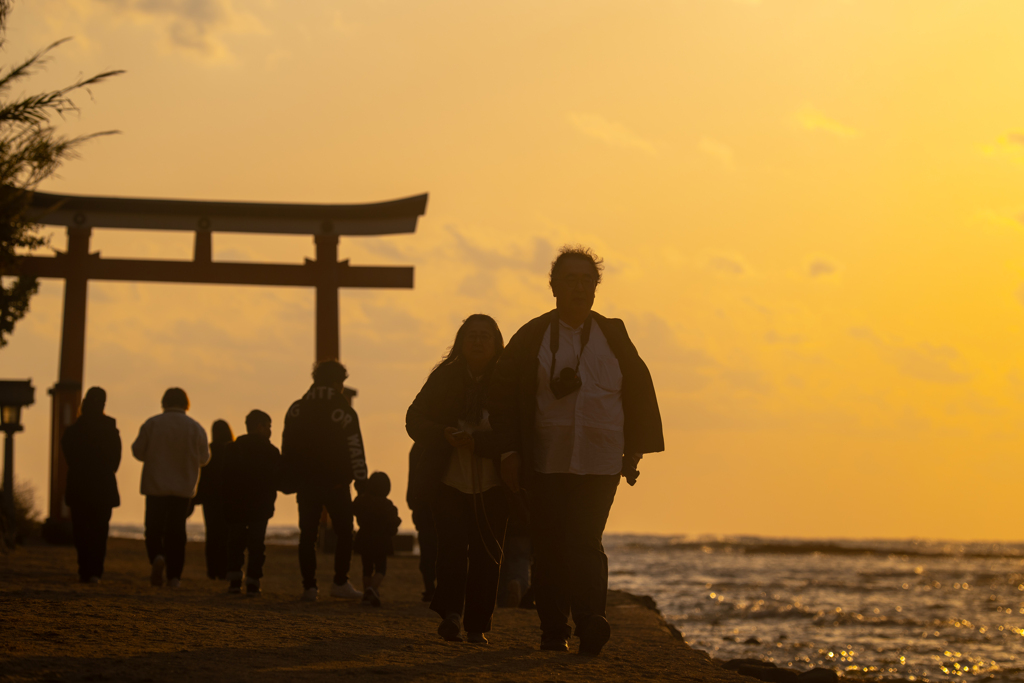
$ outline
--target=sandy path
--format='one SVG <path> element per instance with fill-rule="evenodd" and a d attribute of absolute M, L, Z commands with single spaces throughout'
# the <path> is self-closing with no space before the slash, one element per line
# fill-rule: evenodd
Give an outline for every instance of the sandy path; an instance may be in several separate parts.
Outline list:
<path fill-rule="evenodd" d="M 488 647 L 444 642 L 434 633 L 438 620 L 419 599 L 420 581 L 414 556 L 391 558 L 381 609 L 364 607 L 355 602 L 322 597 L 317 603 L 299 603 L 300 585 L 295 547 L 270 546 L 262 598 L 227 595 L 225 583 L 206 579 L 201 544 L 189 544 L 183 584 L 178 590 L 149 587 L 145 551 L 140 541 L 111 539 L 104 582 L 96 587 L 77 583 L 73 548 L 31 545 L 0 558 L 0 681 L 52 681 L 313 680 L 342 678 L 348 680 L 497 680 L 559 681 L 673 680 L 748 683 L 752 680 L 721 669 L 671 635 L 658 615 L 624 594 L 612 593 L 609 615 L 614 637 L 599 658 L 538 651 L 539 630 L 535 611 L 498 609 Z M 329 557 L 320 556 L 320 586 L 330 586 Z"/>

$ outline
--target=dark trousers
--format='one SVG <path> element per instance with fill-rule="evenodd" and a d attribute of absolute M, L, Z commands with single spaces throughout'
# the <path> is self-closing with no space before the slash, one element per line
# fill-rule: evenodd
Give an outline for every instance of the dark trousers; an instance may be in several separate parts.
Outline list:
<path fill-rule="evenodd" d="M 496 600 L 501 555 L 508 514 L 508 504 L 503 487 L 496 487 L 477 495 L 465 494 L 442 483 L 432 506 L 437 532 L 438 549 L 436 568 L 437 586 L 430 608 L 444 618 L 453 613 L 462 615 L 466 632 L 489 633 Z"/>
<path fill-rule="evenodd" d="M 80 505 L 71 506 L 72 531 L 78 559 L 79 575 L 82 581 L 92 577 L 101 578 L 103 574 L 111 508 L 107 506 Z"/>
<path fill-rule="evenodd" d="M 147 496 L 145 518 L 145 543 L 150 563 L 158 556 L 163 555 L 166 561 L 166 575 L 168 580 L 181 577 L 185 559 L 186 536 L 186 519 L 190 510 L 190 499 L 176 496 Z"/>
<path fill-rule="evenodd" d="M 424 590 L 427 595 L 432 595 L 435 589 L 436 575 L 437 549 L 438 542 L 436 528 L 432 512 L 429 507 L 412 509 L 412 519 L 416 529 L 420 551 L 419 570 L 423 578 Z"/>
<path fill-rule="evenodd" d="M 606 616 L 608 565 L 602 542 L 603 532 L 621 475 L 533 474 L 530 492 L 531 533 L 534 551 L 533 582 L 543 638 L 569 638 L 568 620 L 571 615 L 578 632 L 592 616 Z"/>
<path fill-rule="evenodd" d="M 208 577 L 212 579 L 226 579 L 228 568 L 228 524 L 226 518 L 226 512 L 220 503 L 204 503 L 202 505 L 206 532 L 205 549 L 205 555 Z"/>
<path fill-rule="evenodd" d="M 387 552 L 362 552 L 361 557 L 364 577 L 368 578 L 376 574 L 382 576 L 386 575 L 387 569 Z"/>
<path fill-rule="evenodd" d="M 316 570 L 317 566 L 316 547 L 322 510 L 326 508 L 336 535 L 336 542 L 334 562 L 334 584 L 341 585 L 347 584 L 352 554 L 353 530 L 352 502 L 349 487 L 346 485 L 337 489 L 319 490 L 314 488 L 304 489 L 300 488 L 297 494 L 300 533 L 299 550 L 299 559 L 304 588 L 317 587 Z"/>
<path fill-rule="evenodd" d="M 269 519 L 258 519 L 245 522 L 232 520 L 227 523 L 228 531 L 227 578 L 236 579 L 242 579 L 242 568 L 245 561 L 245 552 L 248 551 L 248 566 L 245 574 L 247 578 L 258 579 L 262 578 L 265 559 L 265 535 Z"/>

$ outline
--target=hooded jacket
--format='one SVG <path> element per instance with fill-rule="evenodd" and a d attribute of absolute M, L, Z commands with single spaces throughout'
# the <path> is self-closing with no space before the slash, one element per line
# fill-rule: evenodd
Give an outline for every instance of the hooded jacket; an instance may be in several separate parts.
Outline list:
<path fill-rule="evenodd" d="M 367 479 L 367 470 L 362 439 L 357 415 L 343 395 L 331 387 L 314 384 L 302 398 L 292 404 L 285 417 L 281 451 L 284 458 L 288 481 L 287 488 L 294 486 L 298 490 L 313 487 L 331 489 L 349 485 L 354 480 Z"/>

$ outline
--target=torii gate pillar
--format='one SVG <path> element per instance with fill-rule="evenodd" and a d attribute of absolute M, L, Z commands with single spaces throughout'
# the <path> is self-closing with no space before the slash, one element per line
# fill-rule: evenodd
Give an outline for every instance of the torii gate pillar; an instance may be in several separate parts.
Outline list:
<path fill-rule="evenodd" d="M 316 361 L 333 360 L 340 360 L 340 340 L 339 299 L 335 267 L 337 256 L 339 236 L 331 234 L 321 234 L 315 236 L 316 249 L 317 253 L 316 260 L 317 273 L 316 278 Z"/>

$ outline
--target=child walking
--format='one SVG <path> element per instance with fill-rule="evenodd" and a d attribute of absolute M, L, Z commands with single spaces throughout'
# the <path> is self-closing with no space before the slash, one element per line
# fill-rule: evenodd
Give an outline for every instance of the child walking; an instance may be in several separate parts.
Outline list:
<path fill-rule="evenodd" d="M 401 521 L 396 507 L 387 497 L 391 489 L 390 478 L 383 472 L 375 472 L 364 482 L 356 481 L 357 496 L 353 502 L 352 509 L 359 527 L 355 540 L 354 550 L 362 556 L 364 593 L 362 602 L 376 607 L 381 605 L 379 590 L 386 573 L 388 555 L 393 554 L 393 538 L 397 532 Z"/>
<path fill-rule="evenodd" d="M 279 450 L 270 442 L 271 430 L 271 417 L 263 411 L 253 410 L 245 417 L 247 433 L 226 446 L 224 454 L 223 484 L 228 530 L 228 576 L 230 580 L 229 593 L 241 593 L 245 552 L 248 551 L 248 567 L 245 575 L 246 591 L 249 596 L 261 595 L 260 581 L 265 560 L 265 537 L 268 521 L 273 516 L 277 490 L 282 468 L 282 459 Z"/>

